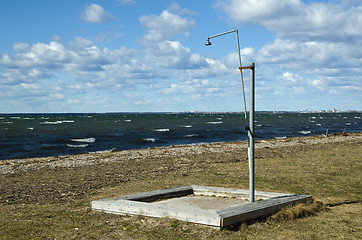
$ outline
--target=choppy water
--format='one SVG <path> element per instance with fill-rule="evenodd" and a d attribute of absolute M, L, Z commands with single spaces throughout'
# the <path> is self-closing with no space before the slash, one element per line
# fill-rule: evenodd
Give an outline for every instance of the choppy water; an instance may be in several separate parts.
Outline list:
<path fill-rule="evenodd" d="M 247 123 L 241 114 L 137 114 L 111 113 L 108 114 L 0 114 L 0 159 L 8 159 L 84 153 L 88 152 L 107 151 L 113 148 L 117 150 L 135 149 L 182 144 L 189 144 L 193 143 L 247 140 L 247 132 L 243 130 Z M 286 113 L 284 114 L 256 114 L 256 139 L 269 139 L 279 137 L 286 137 L 316 135 L 324 134 L 328 128 L 330 134 L 344 132 L 362 132 L 362 113 L 327 113 L 311 114 Z"/>

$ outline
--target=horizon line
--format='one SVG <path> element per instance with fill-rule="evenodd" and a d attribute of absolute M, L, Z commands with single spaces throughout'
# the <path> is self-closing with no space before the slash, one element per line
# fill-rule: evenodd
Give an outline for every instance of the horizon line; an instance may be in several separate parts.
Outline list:
<path fill-rule="evenodd" d="M 1 114 L 5 115 L 12 114 L 118 114 L 122 113 L 131 114 L 195 114 L 199 113 L 203 114 L 207 113 L 212 114 L 218 113 L 241 114 L 245 112 L 243 111 L 112 111 L 106 112 L 28 112 L 0 113 Z M 358 113 L 362 112 L 362 110 L 351 110 L 347 109 L 349 110 L 335 110 L 337 111 L 329 110 L 307 110 L 309 111 L 303 110 L 258 110 L 254 112 L 258 113 L 339 113 L 358 112 Z"/>

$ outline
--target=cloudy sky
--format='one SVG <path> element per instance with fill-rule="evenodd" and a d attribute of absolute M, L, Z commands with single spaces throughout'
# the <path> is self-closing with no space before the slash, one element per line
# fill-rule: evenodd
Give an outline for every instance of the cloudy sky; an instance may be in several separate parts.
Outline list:
<path fill-rule="evenodd" d="M 235 33 L 211 39 L 213 45 L 208 47 L 204 45 L 208 36 L 235 29 L 239 29 L 242 65 L 256 64 L 256 110 L 294 110 L 347 109 L 362 110 L 362 4 L 360 0 L 216 0 L 212 1 L 190 0 L 109 0 L 105 1 L 77 0 L 13 0 L 0 2 L 0 113 L 35 112 L 79 112 L 164 111 L 243 111 L 243 106 Z M 245 90 L 248 100 L 249 72 L 244 69 Z"/>

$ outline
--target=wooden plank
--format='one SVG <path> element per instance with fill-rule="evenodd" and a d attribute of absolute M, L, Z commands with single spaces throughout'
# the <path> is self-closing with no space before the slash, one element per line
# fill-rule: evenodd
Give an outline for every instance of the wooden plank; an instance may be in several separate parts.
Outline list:
<path fill-rule="evenodd" d="M 220 226 L 220 218 L 218 214 L 214 211 L 202 210 L 203 209 L 187 208 L 165 206 L 161 204 L 153 203 L 140 202 L 125 200 L 120 200 L 109 201 L 101 200 L 92 201 L 92 209 L 103 211 L 109 213 L 127 215 L 139 215 L 162 218 L 165 217 L 172 218 L 180 220 L 185 221 L 214 226 Z"/>
<path fill-rule="evenodd" d="M 117 198 L 117 199 L 122 200 L 130 200 L 134 201 L 151 202 L 165 199 L 172 198 L 186 196 L 192 194 L 193 194 L 193 188 L 190 186 L 181 186 L 183 187 L 179 187 L 167 189 L 158 190 L 147 192 L 133 194 L 127 195 Z"/>
<path fill-rule="evenodd" d="M 221 210 L 216 212 L 219 214 L 221 222 L 220 225 L 222 227 L 241 222 L 243 222 L 271 215 L 276 212 L 287 206 L 295 205 L 301 203 L 309 202 L 312 198 L 312 196 L 306 195 L 290 195 L 288 196 L 277 197 L 265 200 L 255 202 L 244 205 L 231 207 L 231 208 Z"/>

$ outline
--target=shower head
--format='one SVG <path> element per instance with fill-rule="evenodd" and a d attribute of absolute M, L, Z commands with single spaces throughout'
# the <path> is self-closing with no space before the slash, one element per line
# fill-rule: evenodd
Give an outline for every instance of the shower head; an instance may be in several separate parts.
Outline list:
<path fill-rule="evenodd" d="M 205 44 L 205 46 L 209 46 L 213 44 L 209 41 L 209 38 L 208 38 Z"/>

